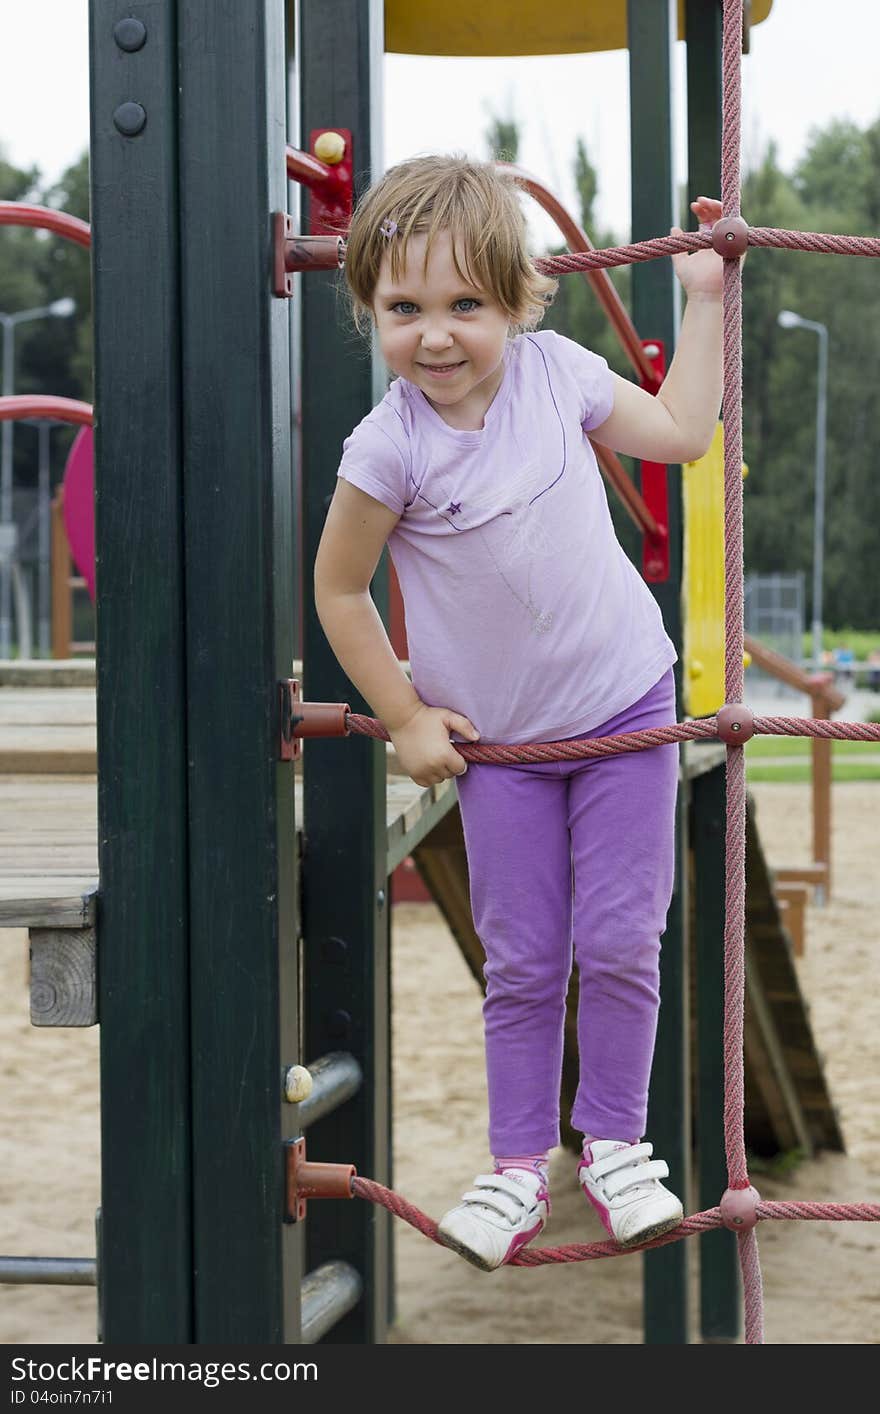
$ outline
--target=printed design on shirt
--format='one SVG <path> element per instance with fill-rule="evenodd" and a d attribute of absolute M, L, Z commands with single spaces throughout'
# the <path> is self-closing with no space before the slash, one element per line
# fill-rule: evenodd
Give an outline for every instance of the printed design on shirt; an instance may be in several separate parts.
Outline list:
<path fill-rule="evenodd" d="M 544 635 L 553 627 L 553 616 L 540 601 L 541 563 L 558 552 L 540 502 L 564 477 L 568 463 L 568 442 L 566 425 L 552 384 L 549 365 L 543 350 L 535 344 L 543 365 L 547 392 L 559 429 L 559 443 L 549 447 L 545 436 L 535 446 L 536 417 L 529 418 L 530 437 L 521 440 L 512 421 L 509 429 L 516 446 L 518 466 L 499 484 L 481 487 L 474 477 L 456 478 L 451 470 L 435 468 L 435 476 L 427 471 L 418 490 L 418 497 L 455 531 L 476 531 L 493 569 L 515 601 L 525 610 L 531 631 Z M 436 504 L 424 491 L 438 481 L 444 490 L 442 499 L 435 489 Z M 545 479 L 552 468 L 551 480 Z"/>

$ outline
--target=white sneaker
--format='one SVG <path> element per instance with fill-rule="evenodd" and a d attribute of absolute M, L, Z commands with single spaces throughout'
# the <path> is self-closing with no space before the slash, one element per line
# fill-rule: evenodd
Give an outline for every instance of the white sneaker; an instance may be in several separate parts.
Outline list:
<path fill-rule="evenodd" d="M 678 1226 L 684 1220 L 681 1201 L 657 1180 L 669 1176 L 666 1161 L 649 1161 L 654 1147 L 649 1143 L 629 1144 L 621 1141 L 596 1140 L 589 1146 L 593 1161 L 589 1165 L 584 1158 L 578 1166 L 578 1177 L 586 1195 L 597 1211 L 609 1235 L 622 1246 L 632 1246 L 652 1240 Z"/>
<path fill-rule="evenodd" d="M 538 1171 L 508 1168 L 505 1172 L 480 1175 L 475 1178 L 473 1189 L 465 1193 L 460 1204 L 445 1214 L 438 1226 L 438 1234 L 442 1242 L 481 1270 L 490 1271 L 505 1263 L 542 1231 L 550 1211 L 550 1202 L 546 1184 Z"/>

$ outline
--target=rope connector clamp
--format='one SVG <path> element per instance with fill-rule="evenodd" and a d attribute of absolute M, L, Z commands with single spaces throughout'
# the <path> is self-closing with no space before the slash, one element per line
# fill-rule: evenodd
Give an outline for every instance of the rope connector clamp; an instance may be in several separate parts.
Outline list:
<path fill-rule="evenodd" d="M 345 241 L 341 235 L 333 234 L 303 235 L 295 231 L 292 218 L 286 212 L 274 212 L 272 232 L 272 290 L 274 295 L 281 298 L 290 298 L 293 294 L 293 273 L 343 268 L 345 261 Z"/>
<path fill-rule="evenodd" d="M 279 760 L 299 760 L 301 753 L 301 739 L 309 737 L 332 737 L 349 735 L 348 719 L 351 709 L 348 703 L 305 703 L 301 701 L 299 680 L 287 679 L 279 682 L 279 711 L 280 717 Z"/>
<path fill-rule="evenodd" d="M 306 1217 L 306 1201 L 311 1198 L 353 1198 L 353 1181 L 357 1174 L 354 1165 L 306 1161 L 306 1138 L 284 1142 L 285 1160 L 285 1182 L 286 1192 L 285 1221 L 290 1223 L 300 1221 Z"/>
<path fill-rule="evenodd" d="M 721 1198 L 720 1207 L 720 1215 L 724 1226 L 733 1231 L 741 1233 L 755 1226 L 758 1220 L 757 1208 L 760 1201 L 760 1193 L 752 1186 L 738 1189 L 727 1189 Z"/>
<path fill-rule="evenodd" d="M 711 232 L 711 243 L 716 252 L 726 258 L 738 258 L 746 254 L 749 244 L 749 226 L 741 216 L 723 218 L 715 223 Z"/>
<path fill-rule="evenodd" d="M 719 739 L 729 745 L 742 745 L 754 735 L 754 714 L 745 704 L 727 704 L 719 710 L 716 716 L 716 726 Z"/>

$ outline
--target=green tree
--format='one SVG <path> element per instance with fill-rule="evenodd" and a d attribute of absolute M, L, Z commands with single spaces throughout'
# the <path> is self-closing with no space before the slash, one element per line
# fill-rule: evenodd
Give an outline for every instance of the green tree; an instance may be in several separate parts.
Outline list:
<path fill-rule="evenodd" d="M 38 267 L 38 253 L 33 231 L 23 227 L 3 226 L 0 230 L 0 311 L 9 314 L 40 305 L 42 298 L 42 287 Z M 6 161 L 0 148 L 0 200 L 11 202 L 34 202 L 38 200 L 39 171 L 35 168 L 25 169 L 17 168 Z"/>
<path fill-rule="evenodd" d="M 496 115 L 491 118 L 490 125 L 485 135 L 488 152 L 488 160 L 516 163 L 518 159 L 519 145 L 519 127 L 515 118 L 503 119 Z"/>
<path fill-rule="evenodd" d="M 874 569 L 880 535 L 880 491 L 873 462 L 880 412 L 876 373 L 880 358 L 880 309 L 875 262 L 862 258 L 760 250 L 751 252 L 744 273 L 744 443 L 751 474 L 746 484 L 746 569 L 805 573 L 810 618 L 813 554 L 817 340 L 813 332 L 779 329 L 776 318 L 783 307 L 827 326 L 829 335 L 828 421 L 826 451 L 826 515 L 823 619 L 831 626 L 871 627 L 880 624 L 880 581 Z M 790 177 L 780 171 L 772 147 L 743 185 L 743 211 L 751 225 L 857 233 L 871 229 L 878 153 L 878 125 L 863 135 L 851 124 L 837 122 L 813 133 L 807 150 Z"/>
<path fill-rule="evenodd" d="M 89 252 L 56 235 L 29 228 L 0 226 L 0 309 L 8 313 L 45 306 L 62 297 L 72 297 L 77 305 L 74 316 L 64 319 L 47 318 L 24 323 L 16 333 L 14 383 L 16 393 L 43 393 L 92 401 L 92 323 Z M 37 168 L 17 169 L 0 158 L 0 199 L 49 206 L 89 220 L 88 155 L 84 154 L 53 187 L 45 185 Z M 37 472 L 36 438 L 32 429 L 22 428 L 15 436 L 15 485 L 20 488 L 36 485 Z M 66 453 L 77 431 L 73 428 L 55 429 L 52 440 L 55 481 L 61 478 Z"/>

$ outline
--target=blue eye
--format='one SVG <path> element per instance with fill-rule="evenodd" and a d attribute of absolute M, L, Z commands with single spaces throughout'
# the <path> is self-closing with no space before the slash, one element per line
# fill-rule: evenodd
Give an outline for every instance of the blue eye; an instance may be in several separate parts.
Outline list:
<path fill-rule="evenodd" d="M 390 307 L 391 312 L 400 312 L 404 317 L 409 313 L 413 312 L 417 307 L 412 301 L 398 301 Z M 463 297 L 456 302 L 456 305 L 466 305 L 473 306 L 475 310 L 481 306 L 481 301 L 471 297 Z M 470 308 L 462 312 L 467 313 L 473 312 Z"/>

